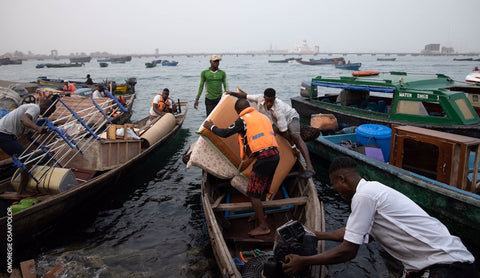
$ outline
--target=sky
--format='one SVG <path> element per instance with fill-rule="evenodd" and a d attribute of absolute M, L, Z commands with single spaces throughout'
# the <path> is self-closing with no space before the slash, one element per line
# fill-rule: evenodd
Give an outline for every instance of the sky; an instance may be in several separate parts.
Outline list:
<path fill-rule="evenodd" d="M 204 0 L 57 0 L 0 0 L 0 55 L 18 50 L 25 53 L 48 54 L 55 48 L 60 56 L 75 53 L 107 52 L 113 54 L 154 54 L 156 49 L 161 53 L 220 53 L 293 49 L 296 43 L 305 40 L 311 47 L 318 46 L 321 52 L 420 52 L 427 44 L 434 43 L 453 48 L 457 52 L 480 52 L 480 32 L 477 27 L 479 18 L 480 0 L 303 0 L 226 0 L 222 1 Z"/>

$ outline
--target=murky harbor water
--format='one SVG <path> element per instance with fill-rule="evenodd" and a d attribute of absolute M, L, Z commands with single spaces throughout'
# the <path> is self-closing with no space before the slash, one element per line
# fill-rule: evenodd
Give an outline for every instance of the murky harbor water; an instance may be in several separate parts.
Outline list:
<path fill-rule="evenodd" d="M 177 67 L 167 67 L 145 68 L 144 62 L 150 62 L 150 58 L 135 59 L 125 64 L 112 64 L 106 68 L 100 68 L 95 60 L 80 68 L 52 69 L 35 69 L 36 61 L 26 61 L 21 65 L 0 66 L 0 80 L 34 81 L 39 76 L 78 80 L 84 80 L 88 72 L 96 82 L 107 79 L 122 82 L 129 77 L 137 77 L 137 98 L 134 104 L 132 122 L 147 115 L 152 97 L 164 88 L 169 88 L 171 97 L 190 102 L 188 114 L 182 129 L 168 145 L 160 149 L 136 166 L 122 183 L 113 185 L 112 190 L 98 201 L 84 204 L 85 209 L 73 217 L 61 221 L 53 232 L 38 241 L 27 250 L 21 250 L 24 259 L 35 259 L 38 274 L 43 274 L 59 262 L 67 271 L 66 277 L 215 277 L 219 276 L 209 242 L 200 201 L 200 183 L 201 171 L 196 168 L 186 169 L 181 160 L 183 153 L 198 138 L 196 131 L 205 117 L 203 94 L 199 110 L 193 109 L 193 99 L 198 89 L 199 73 L 209 65 L 207 56 L 163 57 L 158 58 L 180 61 Z M 224 56 L 219 67 L 226 71 L 230 90 L 238 86 L 249 93 L 262 93 L 267 86 L 275 88 L 280 99 L 289 102 L 289 98 L 299 94 L 301 81 L 320 75 L 350 74 L 330 65 L 314 66 L 295 64 L 268 64 L 268 59 L 282 59 L 286 57 L 262 56 Z M 400 71 L 424 73 L 444 73 L 457 80 L 462 80 L 479 62 L 455 62 L 452 57 L 401 56 L 396 61 L 380 62 L 375 59 L 379 56 L 345 56 L 346 60 L 363 63 L 361 70 Z M 361 247 L 357 258 L 347 263 L 327 267 L 327 277 L 392 277 L 399 266 L 375 242 Z M 335 229 L 344 225 L 350 209 L 326 183 L 326 176 L 322 174 L 322 169 L 319 165 L 315 179 L 320 200 L 325 204 L 327 229 Z M 327 248 L 334 247 L 336 243 L 327 242 Z"/>

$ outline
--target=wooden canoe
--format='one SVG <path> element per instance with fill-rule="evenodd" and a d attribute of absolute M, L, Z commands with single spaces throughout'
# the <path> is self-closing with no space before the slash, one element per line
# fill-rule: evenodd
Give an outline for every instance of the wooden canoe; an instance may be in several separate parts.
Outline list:
<path fill-rule="evenodd" d="M 30 243 L 37 236 L 41 235 L 55 227 L 59 220 L 81 210 L 87 204 L 93 204 L 95 199 L 103 195 L 99 194 L 119 181 L 128 173 L 128 169 L 151 153 L 172 138 L 182 126 L 187 112 L 188 102 L 180 102 L 181 111 L 173 116 L 169 115 L 167 118 L 174 118 L 172 127 L 163 131 L 162 135 L 156 138 L 150 135 L 155 141 L 147 143 L 143 136 L 141 140 L 133 139 L 102 139 L 98 144 L 102 145 L 116 143 L 121 145 L 130 144 L 139 149 L 138 153 L 120 163 L 109 170 L 103 171 L 69 168 L 74 174 L 78 184 L 67 190 L 56 194 L 48 194 L 40 193 L 32 198 L 39 199 L 38 203 L 13 214 L 8 215 L 10 206 L 14 201 L 19 201 L 9 179 L 0 182 L 0 188 L 4 191 L 0 196 L 0 202 L 5 207 L 0 218 L 0 233 L 4 235 L 13 234 L 13 239 L 8 239 L 4 236 L 0 240 L 1 245 L 3 249 L 9 243 L 13 243 L 16 248 L 16 252 L 21 253 L 17 247 Z M 161 121 L 165 116 L 150 122 L 147 117 L 135 123 L 140 130 L 138 134 L 145 134 L 151 129 L 156 127 L 156 123 Z M 108 154 L 121 156 L 124 152 L 119 152 L 115 148 L 116 152 L 111 152 Z M 110 158 L 105 154 L 104 160 L 111 164 Z"/>
<path fill-rule="evenodd" d="M 247 234 L 254 226 L 254 222 L 247 221 L 252 212 L 251 204 L 246 197 L 228 185 L 228 180 L 221 180 L 203 171 L 201 191 L 201 198 L 211 244 L 218 266 L 223 277 L 243 277 L 248 275 L 244 272 L 248 261 L 244 266 L 238 265 L 244 263 L 243 258 L 239 252 L 252 250 L 272 251 L 275 241 L 276 229 L 291 219 L 301 221 L 307 228 L 323 231 L 325 227 L 323 204 L 319 202 L 316 189 L 312 179 L 300 179 L 296 174 L 300 167 L 297 163 L 290 175 L 283 182 L 281 193 L 272 200 L 262 202 L 267 216 L 267 221 L 271 231 L 270 235 L 251 237 Z M 323 266 L 312 266 L 309 270 L 309 277 L 323 277 Z M 318 253 L 324 251 L 324 241 L 318 241 L 317 246 Z"/>

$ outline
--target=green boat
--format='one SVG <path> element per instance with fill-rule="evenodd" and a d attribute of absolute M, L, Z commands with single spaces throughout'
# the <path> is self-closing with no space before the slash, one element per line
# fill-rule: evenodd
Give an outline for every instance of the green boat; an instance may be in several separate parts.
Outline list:
<path fill-rule="evenodd" d="M 340 126 L 358 126 L 362 124 L 399 125 L 411 125 L 480 138 L 480 118 L 465 95 L 470 90 L 480 90 L 480 86 L 469 86 L 465 83 L 460 83 L 443 74 L 408 74 L 404 72 L 385 72 L 361 71 L 352 73 L 352 76 L 329 77 L 317 76 L 307 83 L 302 83 L 301 95 L 291 98 L 292 105 L 299 113 L 302 120 L 309 121 L 312 114 L 333 114 L 337 119 Z"/>
<path fill-rule="evenodd" d="M 75 67 L 80 67 L 84 64 L 80 63 L 47 63 L 44 65 L 48 68 L 58 68 Z"/>
<path fill-rule="evenodd" d="M 357 167 L 363 177 L 381 182 L 403 193 L 425 209 L 428 213 L 437 218 L 448 227 L 451 233 L 460 237 L 471 251 L 480 255 L 480 205 L 478 167 L 480 144 L 480 139 L 410 126 L 397 126 L 391 129 L 391 140 L 387 138 L 387 146 L 391 151 L 386 163 L 372 152 L 358 146 L 360 140 L 358 128 L 356 132 L 321 136 L 306 143 L 314 160 L 325 168 L 338 156 L 349 156 L 357 162 Z"/>

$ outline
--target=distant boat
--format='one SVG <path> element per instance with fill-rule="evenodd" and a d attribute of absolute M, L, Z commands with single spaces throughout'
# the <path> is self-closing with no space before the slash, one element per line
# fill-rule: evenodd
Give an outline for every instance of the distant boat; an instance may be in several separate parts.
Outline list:
<path fill-rule="evenodd" d="M 473 61 L 473 58 L 454 58 L 453 61 Z"/>
<path fill-rule="evenodd" d="M 75 67 L 80 67 L 84 64 L 78 63 L 49 63 L 45 64 L 47 68 L 58 68 Z"/>
<path fill-rule="evenodd" d="M 346 64 L 335 64 L 335 67 L 339 69 L 350 70 L 358 70 L 361 66 L 363 64 L 359 63 L 348 63 Z"/>
<path fill-rule="evenodd" d="M 303 58 L 295 58 L 291 57 L 293 58 L 289 58 L 277 60 L 268 60 L 269 63 L 287 63 L 294 60 L 300 60 Z"/>
<path fill-rule="evenodd" d="M 178 62 L 176 61 L 170 61 L 166 60 L 161 63 L 163 67 L 164 66 L 177 66 Z"/>
<path fill-rule="evenodd" d="M 36 68 L 45 68 L 46 66 L 46 64 L 42 63 L 38 64 L 37 63 Z"/>
<path fill-rule="evenodd" d="M 90 62 L 92 58 L 89 56 L 85 56 L 87 57 L 76 57 L 70 58 L 70 62 L 73 63 L 85 63 Z"/>
<path fill-rule="evenodd" d="M 397 59 L 395 58 L 377 58 L 377 61 L 394 61 Z"/>
<path fill-rule="evenodd" d="M 100 67 L 108 67 L 109 64 L 106 62 L 101 62 L 99 63 Z"/>
<path fill-rule="evenodd" d="M 154 61 L 150 62 L 145 63 L 146 68 L 151 68 L 156 67 L 157 63 Z"/>
<path fill-rule="evenodd" d="M 473 71 L 467 75 L 465 81 L 469 83 L 480 84 L 480 69 L 479 71 L 478 69 Z"/>

